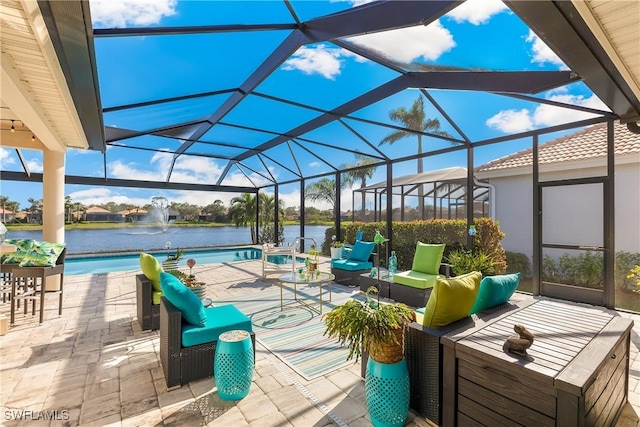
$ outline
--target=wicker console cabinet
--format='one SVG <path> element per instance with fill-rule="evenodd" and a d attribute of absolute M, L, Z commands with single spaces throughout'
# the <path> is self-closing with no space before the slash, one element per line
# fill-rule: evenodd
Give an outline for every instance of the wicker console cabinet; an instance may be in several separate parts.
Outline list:
<path fill-rule="evenodd" d="M 444 402 L 443 425 L 510 425 L 547 426 L 609 426 L 614 425 L 627 398 L 628 386 L 630 332 L 633 322 L 603 308 L 568 303 L 552 300 L 541 300 L 492 323 L 457 341 L 443 344 L 454 349 L 456 370 L 455 393 L 445 393 L 453 398 L 453 402 Z M 526 358 L 502 352 L 504 339 L 513 334 L 513 324 L 522 324 L 536 336 Z"/>

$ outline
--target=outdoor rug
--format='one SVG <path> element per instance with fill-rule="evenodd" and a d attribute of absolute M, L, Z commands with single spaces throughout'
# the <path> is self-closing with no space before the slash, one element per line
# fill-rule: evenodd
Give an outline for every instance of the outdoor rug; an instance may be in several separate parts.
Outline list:
<path fill-rule="evenodd" d="M 317 313 L 294 300 L 293 291 L 285 286 L 283 293 L 284 310 L 280 310 L 280 288 L 275 284 L 272 288 L 254 293 L 214 301 L 215 306 L 230 302 L 251 318 L 256 339 L 273 354 L 307 380 L 311 380 L 349 364 L 353 364 L 354 360 L 347 361 L 348 347 L 337 344 L 337 339 L 324 336 L 325 326 L 323 316 L 337 305 L 344 303 L 351 297 L 353 290 L 337 285 L 333 286 L 332 302 L 328 301 L 329 296 L 327 286 L 323 292 L 323 315 Z M 318 286 L 307 288 L 298 286 L 298 298 L 318 305 Z"/>

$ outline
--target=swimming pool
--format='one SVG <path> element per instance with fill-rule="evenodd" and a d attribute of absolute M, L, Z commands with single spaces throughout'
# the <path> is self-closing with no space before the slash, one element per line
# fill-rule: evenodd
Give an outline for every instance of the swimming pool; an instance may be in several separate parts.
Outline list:
<path fill-rule="evenodd" d="M 64 274 L 69 276 L 87 274 L 95 274 L 124 271 L 136 270 L 140 270 L 139 259 L 139 253 L 134 254 L 94 256 L 86 257 L 67 257 L 65 260 Z M 250 248 L 227 248 L 223 249 L 195 250 L 185 250 L 181 265 L 185 265 L 186 259 L 191 258 L 196 259 L 197 265 L 206 264 L 231 262 L 249 260 L 260 260 L 262 256 L 262 249 Z M 286 255 L 275 255 L 273 256 L 268 256 L 268 261 L 277 264 L 291 264 L 291 257 Z M 152 253 L 161 261 L 165 260 L 166 252 Z M 296 258 L 297 262 L 304 262 L 304 259 Z"/>

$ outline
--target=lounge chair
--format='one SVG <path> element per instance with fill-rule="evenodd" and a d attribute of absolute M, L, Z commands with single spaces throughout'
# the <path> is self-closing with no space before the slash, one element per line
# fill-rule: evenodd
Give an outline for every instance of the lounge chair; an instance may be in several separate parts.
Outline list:
<path fill-rule="evenodd" d="M 435 283 L 438 277 L 445 277 L 440 274 L 441 262 L 445 246 L 444 244 L 425 244 L 418 241 L 414 256 L 411 270 L 396 273 L 393 277 L 394 283 L 391 284 L 391 294 L 393 299 L 414 307 L 422 307 L 424 306 Z"/>
<path fill-rule="evenodd" d="M 370 272 L 373 266 L 372 257 L 375 246 L 375 242 L 369 242 L 357 241 L 346 259 L 331 259 L 331 271 L 335 278 L 335 282 L 346 285 L 353 286 L 360 286 L 360 275 L 364 273 Z"/>

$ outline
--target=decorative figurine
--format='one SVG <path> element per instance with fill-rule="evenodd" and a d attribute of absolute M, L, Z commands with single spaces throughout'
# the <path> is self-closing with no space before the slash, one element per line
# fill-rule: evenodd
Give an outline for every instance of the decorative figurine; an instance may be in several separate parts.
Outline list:
<path fill-rule="evenodd" d="M 527 356 L 527 349 L 533 344 L 534 338 L 533 334 L 526 329 L 523 325 L 517 324 L 514 327 L 514 331 L 519 335 L 512 335 L 508 337 L 503 346 L 503 351 L 507 353 L 513 353 L 517 355 L 523 356 Z"/>

